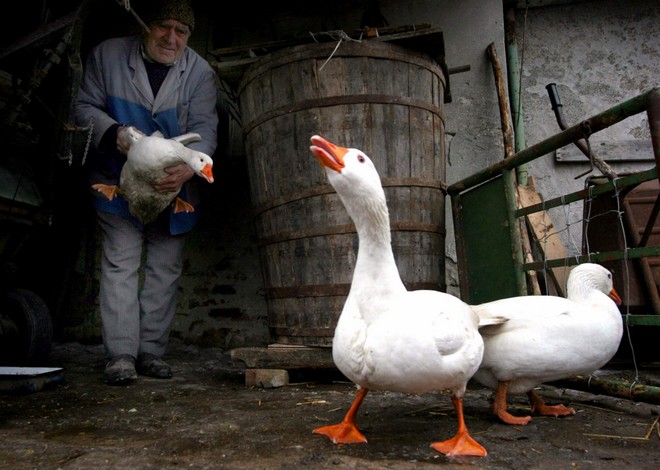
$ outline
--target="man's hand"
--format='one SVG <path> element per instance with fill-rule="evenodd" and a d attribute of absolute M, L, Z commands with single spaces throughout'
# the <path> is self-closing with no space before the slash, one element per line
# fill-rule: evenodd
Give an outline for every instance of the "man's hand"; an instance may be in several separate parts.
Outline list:
<path fill-rule="evenodd" d="M 157 191 L 162 193 L 167 192 L 179 191 L 183 184 L 194 176 L 194 172 L 186 163 L 179 163 L 179 164 L 166 168 L 165 171 L 168 175 L 152 183 L 152 187 Z"/>

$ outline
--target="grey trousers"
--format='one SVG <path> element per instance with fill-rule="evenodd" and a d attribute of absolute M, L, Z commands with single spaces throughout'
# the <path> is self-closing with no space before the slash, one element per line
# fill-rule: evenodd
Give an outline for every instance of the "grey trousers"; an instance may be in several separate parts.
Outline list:
<path fill-rule="evenodd" d="M 162 357 L 166 350 L 171 323 L 175 314 L 178 284 L 182 269 L 182 253 L 185 239 L 183 235 L 170 236 L 167 222 L 160 219 L 146 226 L 141 230 L 128 220 L 116 215 L 97 211 L 97 216 L 102 232 L 102 250 L 100 294 L 100 306 L 103 340 L 106 352 L 109 358 L 122 354 L 128 354 L 136 358 L 143 352 Z"/>

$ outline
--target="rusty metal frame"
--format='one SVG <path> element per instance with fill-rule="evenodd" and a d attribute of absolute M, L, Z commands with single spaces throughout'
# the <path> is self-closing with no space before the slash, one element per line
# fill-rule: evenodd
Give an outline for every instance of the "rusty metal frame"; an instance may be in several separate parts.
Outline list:
<path fill-rule="evenodd" d="M 602 193 L 619 190 L 658 177 L 657 168 L 660 161 L 660 88 L 654 88 L 578 123 L 548 138 L 449 186 L 447 191 L 452 200 L 452 206 L 455 220 L 460 218 L 463 203 L 462 194 L 497 177 L 505 176 L 505 187 L 511 234 L 514 269 L 518 280 L 524 279 L 525 272 L 552 267 L 569 266 L 590 260 L 595 261 L 641 258 L 660 255 L 660 247 L 656 246 L 648 247 L 641 243 L 636 246 L 625 250 L 531 263 L 523 263 L 516 254 L 516 240 L 520 240 L 519 225 L 511 222 L 530 213 L 593 196 L 595 192 Z M 584 190 L 569 194 L 541 204 L 519 209 L 510 194 L 514 183 L 507 176 L 518 167 L 547 154 L 561 147 L 574 143 L 621 121 L 645 111 L 648 116 L 656 168 L 613 180 L 593 190 Z M 660 325 L 660 315 L 632 315 L 631 323 L 650 325 Z M 526 284 L 516 281 L 520 295 L 527 295 Z M 654 224 L 654 220 L 648 220 L 646 232 Z M 459 274 L 461 269 L 461 262 L 459 258 Z M 460 223 L 455 225 L 460 231 Z M 653 211 L 651 218 L 658 213 Z M 462 235 L 457 233 L 457 239 Z"/>

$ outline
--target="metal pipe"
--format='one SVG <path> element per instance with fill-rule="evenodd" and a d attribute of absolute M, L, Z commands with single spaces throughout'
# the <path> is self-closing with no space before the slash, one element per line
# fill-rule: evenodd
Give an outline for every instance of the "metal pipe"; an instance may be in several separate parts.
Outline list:
<path fill-rule="evenodd" d="M 608 181 L 601 184 L 593 185 L 587 188 L 558 197 L 546 200 L 540 203 L 521 208 L 516 211 L 516 217 L 520 217 L 529 214 L 561 206 L 582 200 L 614 192 L 618 190 L 620 191 L 630 187 L 634 187 L 646 181 L 649 181 L 658 177 L 657 167 L 653 168 L 621 177 L 613 181 Z"/>
<path fill-rule="evenodd" d="M 505 27 L 506 57 L 508 77 L 508 83 L 513 123 L 514 133 L 514 147 L 516 152 L 518 152 L 526 147 L 524 121 L 522 109 L 520 85 L 521 81 L 521 67 L 518 54 L 515 12 L 515 7 L 513 4 L 507 8 L 505 15 Z M 518 185 L 527 185 L 527 175 L 528 173 L 526 165 L 521 165 L 516 169 Z"/>
<path fill-rule="evenodd" d="M 660 88 L 656 88 L 648 92 L 652 94 L 647 103 L 647 113 L 649 120 L 649 124 L 656 166 L 660 166 Z"/>
<path fill-rule="evenodd" d="M 547 383 L 547 385 L 584 391 L 596 394 L 601 394 L 629 399 L 635 401 L 641 401 L 652 404 L 660 404 L 660 387 L 645 385 L 623 381 L 601 379 L 594 377 L 577 376 L 573 378 Z"/>
<path fill-rule="evenodd" d="M 448 186 L 448 194 L 454 195 L 484 182 L 498 175 L 504 170 L 510 170 L 518 166 L 522 165 L 582 138 L 611 126 L 629 117 L 648 109 L 655 109 L 656 114 L 650 120 L 656 162 L 660 161 L 660 106 L 657 102 L 660 98 L 660 88 L 655 88 L 606 110 L 530 147 L 524 149 L 507 159 L 501 160 L 487 168 L 458 182 Z"/>
<path fill-rule="evenodd" d="M 521 266 L 524 271 L 533 270 L 541 270 L 549 268 L 566 267 L 584 263 L 598 263 L 612 261 L 617 261 L 625 259 L 634 259 L 653 256 L 654 257 L 660 256 L 660 246 L 654 246 L 650 247 L 646 247 L 628 248 L 625 252 L 621 250 L 593 253 L 565 258 L 526 263 Z"/>

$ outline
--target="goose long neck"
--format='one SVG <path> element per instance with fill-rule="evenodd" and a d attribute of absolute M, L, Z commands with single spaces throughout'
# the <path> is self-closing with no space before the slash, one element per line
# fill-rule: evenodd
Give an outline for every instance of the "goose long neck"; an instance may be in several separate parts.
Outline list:
<path fill-rule="evenodd" d="M 359 240 L 359 247 L 355 270 L 355 275 L 365 279 L 369 279 L 381 288 L 387 286 L 391 289 L 395 287 L 402 288 L 403 284 L 399 275 L 391 245 L 391 238 L 390 221 L 387 207 L 378 204 L 370 210 L 362 210 L 359 217 L 355 217 L 351 214 L 357 229 Z"/>
<path fill-rule="evenodd" d="M 353 220 L 360 239 L 375 245 L 391 247 L 391 238 L 389 214 L 386 208 L 383 210 L 372 210 L 366 211 L 359 217 L 355 217 L 351 214 Z"/>

